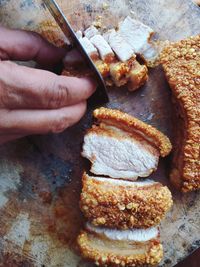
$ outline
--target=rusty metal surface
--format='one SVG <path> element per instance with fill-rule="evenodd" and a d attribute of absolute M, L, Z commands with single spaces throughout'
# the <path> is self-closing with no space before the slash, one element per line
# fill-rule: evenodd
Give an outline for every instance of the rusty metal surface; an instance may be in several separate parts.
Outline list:
<path fill-rule="evenodd" d="M 81 173 L 84 163 L 80 156 L 81 146 L 85 130 L 91 125 L 91 110 L 86 115 L 79 124 L 61 134 L 29 137 L 0 147 L 0 266 L 13 267 L 17 266 L 80 267 L 90 267 L 90 263 L 86 263 L 77 255 L 75 240 L 80 228 L 84 224 L 84 219 L 79 211 L 78 204 L 81 185 Z M 147 1 L 143 0 L 120 1 L 116 0 L 104 1 L 108 3 L 108 9 L 104 10 L 102 6 L 102 1 L 83 0 L 79 2 L 74 0 L 69 1 L 59 0 L 64 12 L 68 15 L 75 28 L 96 19 L 98 15 L 103 16 L 104 23 L 109 25 L 111 13 L 113 18 L 113 26 L 120 19 L 130 13 L 155 29 L 159 38 L 163 40 L 177 40 L 200 32 L 200 9 L 188 0 Z M 200 193 L 196 192 L 184 195 L 174 190 L 170 185 L 168 181 L 169 164 L 168 160 L 161 160 L 157 172 L 153 174 L 154 178 L 168 185 L 172 191 L 174 200 L 173 208 L 161 225 L 161 238 L 164 246 L 165 256 L 160 266 L 171 267 L 200 246 Z M 111 101 L 108 106 L 114 108 L 119 108 L 155 126 L 164 132 L 170 137 L 173 135 L 171 121 L 172 114 L 171 110 L 170 91 L 160 66 L 150 70 L 150 77 L 148 83 L 142 88 L 136 92 L 130 93 L 125 89 L 113 89 L 108 91 Z M 0 23 L 12 27 L 17 27 L 41 31 L 41 25 L 51 25 L 43 21 L 50 21 L 50 16 L 42 10 L 42 6 L 37 4 L 32 0 L 20 0 L 16 1 L 0 0 Z M 62 39 L 62 34 L 53 26 L 49 27 L 49 31 L 53 31 Z"/>

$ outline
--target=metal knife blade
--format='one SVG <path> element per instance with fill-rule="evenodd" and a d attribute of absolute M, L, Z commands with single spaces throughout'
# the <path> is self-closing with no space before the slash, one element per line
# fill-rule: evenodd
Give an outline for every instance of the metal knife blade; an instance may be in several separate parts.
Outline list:
<path fill-rule="evenodd" d="M 93 62 L 79 41 L 74 31 L 71 26 L 66 17 L 63 13 L 59 6 L 56 2 L 55 0 L 44 0 L 44 2 L 46 6 L 58 24 L 65 36 L 71 40 L 72 40 L 73 44 L 79 51 L 90 68 L 94 74 L 94 78 L 96 79 L 98 85 L 95 93 L 91 98 L 89 102 L 92 106 L 95 105 L 99 105 L 108 102 L 109 100 L 105 84 L 103 78 L 95 66 Z"/>

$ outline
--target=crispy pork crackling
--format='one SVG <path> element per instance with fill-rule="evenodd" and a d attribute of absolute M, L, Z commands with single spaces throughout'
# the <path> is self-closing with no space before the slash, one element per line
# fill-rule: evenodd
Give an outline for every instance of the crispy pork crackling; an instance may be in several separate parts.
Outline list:
<path fill-rule="evenodd" d="M 85 173 L 84 172 L 82 180 L 83 186 L 81 195 L 80 206 L 83 213 L 88 220 L 94 225 L 105 226 L 111 228 L 123 229 L 136 228 L 147 228 L 159 224 L 172 205 L 172 197 L 168 188 L 160 183 L 151 180 L 147 180 L 135 182 L 90 176 Z"/>
<path fill-rule="evenodd" d="M 165 48 L 161 55 L 161 60 L 166 76 L 171 88 L 176 109 L 177 117 L 176 127 L 174 130 L 175 138 L 174 152 L 171 175 L 171 180 L 173 184 L 184 192 L 195 190 L 200 188 L 200 35 L 175 43 L 174 43 Z"/>
<path fill-rule="evenodd" d="M 77 31 L 76 34 L 79 40 L 86 51 L 91 58 L 104 79 L 108 87 L 114 85 L 120 87 L 126 84 L 130 91 L 134 91 L 144 85 L 148 78 L 148 70 L 146 66 L 141 64 L 137 61 L 136 56 L 133 49 L 127 41 L 121 36 L 120 32 L 113 29 L 108 31 L 102 35 L 100 31 L 93 26 L 91 26 L 83 32 L 81 31 Z M 69 69 L 68 71 L 63 71 L 63 75 L 70 75 Z M 143 38 L 141 41 L 141 46 L 145 45 Z M 64 67 L 68 68 L 67 63 Z M 132 27 L 131 23 L 128 27 Z"/>
<path fill-rule="evenodd" d="M 82 256 L 94 262 L 98 265 L 103 266 L 124 267 L 131 266 L 153 266 L 159 263 L 163 256 L 163 249 L 159 239 L 159 231 L 157 227 L 145 229 L 120 230 L 97 227 L 87 224 L 86 229 L 82 231 L 78 237 L 78 243 Z"/>
<path fill-rule="evenodd" d="M 98 175 L 105 175 L 114 178 L 126 179 L 131 180 L 135 180 L 139 177 L 147 177 L 157 168 L 159 157 L 160 156 L 164 157 L 170 153 L 172 147 L 168 138 L 162 133 L 153 127 L 129 115 L 118 110 L 114 110 L 103 108 L 94 110 L 94 116 L 98 121 L 98 125 L 93 125 L 92 127 L 87 133 L 84 138 L 82 156 L 90 160 L 92 164 L 91 168 L 91 172 Z"/>

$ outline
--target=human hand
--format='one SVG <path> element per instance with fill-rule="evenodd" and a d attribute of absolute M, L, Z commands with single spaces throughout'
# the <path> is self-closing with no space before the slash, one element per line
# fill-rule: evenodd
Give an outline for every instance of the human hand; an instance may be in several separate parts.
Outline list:
<path fill-rule="evenodd" d="M 64 49 L 56 47 L 49 43 L 36 33 L 17 30 L 12 30 L 0 27 L 0 144 L 15 139 L 28 135 L 35 134 L 45 134 L 50 132 L 57 133 L 62 131 L 80 120 L 84 114 L 86 109 L 86 101 L 92 94 L 95 90 L 95 83 L 87 78 L 80 78 L 60 76 L 48 71 L 30 68 L 10 62 L 9 60 L 22 60 L 24 61 L 33 60 L 43 66 L 52 66 L 62 60 L 66 52 Z"/>

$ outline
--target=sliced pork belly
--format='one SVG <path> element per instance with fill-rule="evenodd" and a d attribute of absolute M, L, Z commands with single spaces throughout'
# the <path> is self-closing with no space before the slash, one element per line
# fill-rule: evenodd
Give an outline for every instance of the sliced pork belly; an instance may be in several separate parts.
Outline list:
<path fill-rule="evenodd" d="M 76 35 L 78 39 L 82 38 L 83 36 L 82 30 L 81 32 L 80 30 L 76 32 Z"/>
<path fill-rule="evenodd" d="M 103 35 L 104 37 L 107 41 L 115 53 L 117 57 L 118 57 L 120 61 L 125 62 L 131 59 L 131 58 L 135 58 L 135 55 L 133 50 L 130 45 L 126 42 L 120 34 L 121 33 L 117 32 L 113 29 L 111 30 L 110 30 Z"/>
<path fill-rule="evenodd" d="M 108 64 L 102 61 L 99 57 L 99 56 L 98 52 L 96 48 L 92 43 L 87 37 L 84 37 L 79 39 L 80 42 L 88 54 L 94 62 L 94 63 L 104 79 L 106 77 L 110 74 L 110 68 Z"/>
<path fill-rule="evenodd" d="M 100 266 L 113 266 L 117 267 L 124 266 L 152 266 L 158 264 L 161 260 L 163 256 L 163 249 L 159 239 L 159 232 L 158 228 L 141 229 L 123 230 L 100 228 L 95 227 L 89 224 L 86 225 L 86 230 L 82 231 L 78 237 L 78 243 L 82 256 L 87 259 L 92 261 Z"/>
<path fill-rule="evenodd" d="M 146 67 L 141 65 L 137 62 L 132 50 L 130 54 L 128 50 L 126 50 L 127 46 L 126 42 L 121 45 L 121 49 L 118 45 L 118 51 L 123 55 L 124 51 L 129 53 L 129 57 L 128 54 L 124 54 L 125 55 L 124 59 L 129 59 L 124 62 L 119 61 L 116 57 L 111 47 L 101 34 L 99 34 L 97 29 L 93 26 L 92 26 L 85 30 L 85 37 L 81 36 L 82 32 L 80 31 L 77 32 L 77 35 L 81 43 L 91 58 L 94 62 L 99 71 L 105 80 L 106 81 L 110 80 L 109 84 L 113 86 L 113 82 L 118 88 L 128 83 L 128 89 L 131 91 L 137 89 L 144 84 L 148 77 L 148 71 Z M 115 37 L 118 42 L 121 40 L 117 33 Z M 106 34 L 110 36 L 111 40 L 114 38 L 108 33 Z"/>
<path fill-rule="evenodd" d="M 123 229 L 136 228 L 145 228 L 159 224 L 162 219 L 164 218 L 166 213 L 172 205 L 172 197 L 170 192 L 167 187 L 157 182 L 150 180 L 135 182 L 114 179 L 90 176 L 85 173 L 84 172 L 82 180 L 83 186 L 81 195 L 80 206 L 83 213 L 88 220 L 94 225 L 105 226 L 111 228 Z"/>
<path fill-rule="evenodd" d="M 104 38 L 99 33 L 98 35 L 94 35 L 90 40 L 92 43 L 97 49 L 99 53 L 102 60 L 108 63 L 110 63 L 114 61 L 115 60 L 115 56 L 113 51 L 112 50 L 110 46 Z"/>
<path fill-rule="evenodd" d="M 149 44 L 149 40 L 151 36 L 154 32 L 151 28 L 137 20 L 133 19 L 132 18 L 128 16 L 124 21 L 120 22 L 119 27 L 119 32 L 123 38 L 131 47 L 135 53 L 137 53 L 142 54 L 147 48 L 147 44 Z"/>
<path fill-rule="evenodd" d="M 86 50 L 90 56 L 90 51 L 94 50 L 94 46 L 98 51 L 100 55 L 101 59 L 102 60 L 98 59 L 97 61 L 97 57 L 93 55 L 92 56 L 93 61 L 104 78 L 106 78 L 109 76 L 116 86 L 119 87 L 126 84 L 130 79 L 130 83 L 132 85 L 128 87 L 132 89 L 137 88 L 144 83 L 140 81 L 142 76 L 142 81 L 146 76 L 137 75 L 138 79 L 129 76 L 133 76 L 131 70 L 132 70 L 132 66 L 136 60 L 134 56 L 129 59 L 128 61 L 124 62 L 119 62 L 115 56 L 115 55 L 110 46 L 107 42 L 102 36 L 98 34 L 90 38 L 90 40 L 85 37 L 87 41 L 86 43 Z M 93 49 L 92 50 L 92 46 L 87 43 L 89 42 L 93 45 Z M 83 43 L 82 41 L 83 46 L 85 45 L 84 41 Z M 134 80 L 134 86 L 132 80 Z M 88 46 L 90 49 L 87 48 Z"/>
<path fill-rule="evenodd" d="M 93 26 L 91 26 L 84 31 L 85 38 L 86 37 L 89 39 L 98 34 L 99 34 L 99 32 L 97 28 L 92 25 Z"/>
<path fill-rule="evenodd" d="M 140 65 L 135 58 L 134 50 L 130 48 L 130 45 L 125 41 L 127 40 L 123 39 L 119 32 L 117 32 L 114 30 L 110 30 L 104 35 L 106 39 L 118 57 L 122 62 L 115 63 L 110 65 L 110 71 L 111 77 L 112 77 L 115 84 L 119 87 L 125 85 L 128 81 L 128 89 L 131 91 L 138 89 L 140 87 L 147 81 L 148 77 L 148 70 L 146 66 L 144 65 Z"/>
<path fill-rule="evenodd" d="M 101 108 L 94 111 L 94 117 L 98 119 L 99 124 L 98 126 L 94 125 L 85 136 L 84 140 L 82 156 L 90 160 L 92 164 L 91 170 L 94 174 L 105 175 L 115 178 L 135 180 L 139 177 L 147 177 L 157 168 L 159 156 L 165 156 L 171 151 L 171 144 L 168 138 L 163 134 L 151 126 L 146 124 L 139 120 L 129 115 L 117 110 L 113 110 L 104 108 Z"/>
<path fill-rule="evenodd" d="M 91 172 L 96 174 L 107 175 L 114 178 L 118 178 L 135 180 L 139 177 L 146 177 L 150 175 L 157 167 L 159 158 L 159 151 L 150 144 L 144 138 L 140 138 L 137 134 L 128 135 L 125 131 L 121 130 L 114 126 L 102 125 L 104 126 L 93 126 L 88 132 L 84 138 L 84 142 L 82 155 L 87 158 L 92 162 Z"/>
<path fill-rule="evenodd" d="M 87 37 L 81 37 L 83 38 L 79 38 L 80 43 L 81 43 L 88 55 L 90 55 L 90 57 L 94 60 L 98 59 L 99 57 L 98 52 L 97 50 Z"/>
<path fill-rule="evenodd" d="M 136 61 L 135 56 L 131 51 L 130 58 L 128 57 L 127 56 L 128 60 L 124 62 L 118 61 L 115 55 L 107 41 L 104 38 L 104 37 L 99 34 L 97 34 L 90 38 L 91 43 L 96 47 L 98 51 L 103 62 L 110 63 L 110 75 L 111 79 L 117 87 L 120 87 L 128 83 L 128 89 L 131 91 L 135 90 L 142 86 L 146 81 L 148 77 L 148 70 L 146 66 L 145 65 L 141 65 Z M 126 49 L 126 44 L 122 44 L 122 48 Z M 119 35 L 117 41 L 119 39 Z M 120 50 L 122 53 L 124 52 Z"/>
<path fill-rule="evenodd" d="M 135 55 L 131 54 L 131 56 L 128 60 L 124 62 L 118 61 L 111 47 L 108 43 L 104 38 L 104 37 L 99 34 L 98 35 L 94 35 L 90 40 L 92 43 L 97 49 L 103 62 L 105 62 L 109 64 L 110 70 L 110 75 L 111 79 L 117 87 L 123 86 L 124 85 L 128 82 L 130 78 L 129 78 L 132 67 L 132 66 L 136 60 L 135 59 Z"/>

